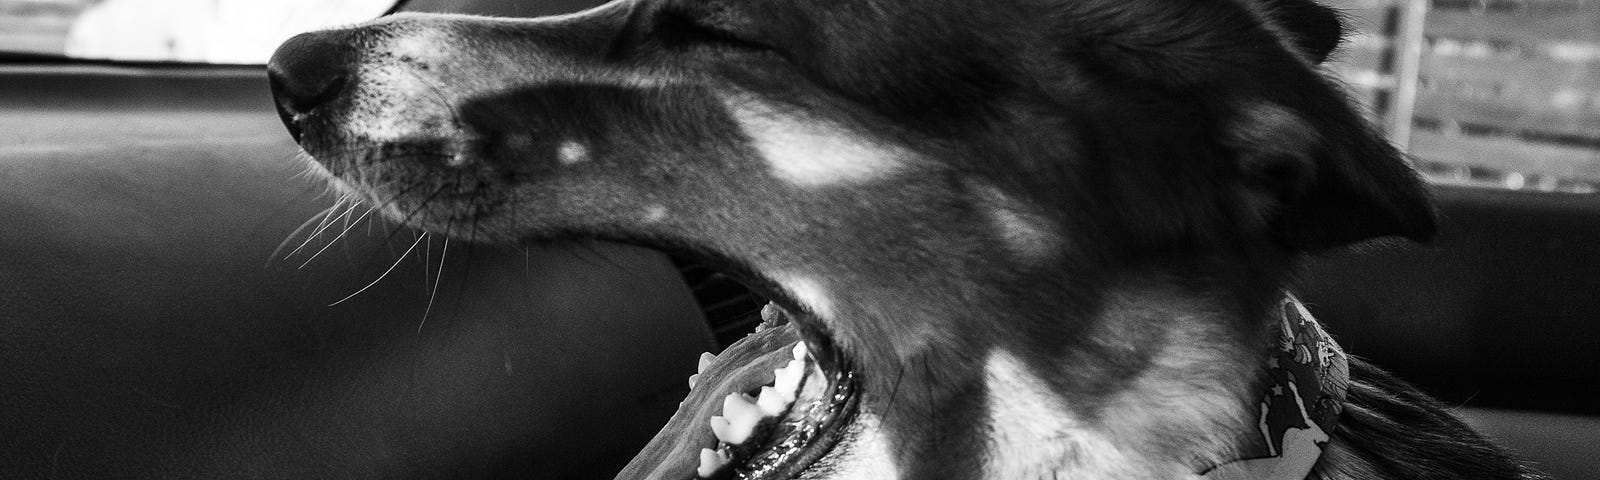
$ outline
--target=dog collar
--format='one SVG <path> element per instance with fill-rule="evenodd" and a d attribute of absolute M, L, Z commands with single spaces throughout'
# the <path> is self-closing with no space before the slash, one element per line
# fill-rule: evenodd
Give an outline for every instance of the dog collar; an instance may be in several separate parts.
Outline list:
<path fill-rule="evenodd" d="M 1237 458 L 1199 473 L 1206 480 L 1303 480 L 1307 477 L 1329 441 L 1329 436 L 1343 407 L 1349 382 L 1348 360 L 1345 354 L 1318 324 L 1302 304 L 1289 294 L 1278 305 L 1279 326 L 1268 337 L 1270 353 L 1267 358 L 1265 388 L 1256 408 L 1257 430 L 1242 435 Z"/>

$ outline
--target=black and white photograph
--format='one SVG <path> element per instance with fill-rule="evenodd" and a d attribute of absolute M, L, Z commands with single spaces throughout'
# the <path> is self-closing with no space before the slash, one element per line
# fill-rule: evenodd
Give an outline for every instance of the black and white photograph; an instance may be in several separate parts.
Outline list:
<path fill-rule="evenodd" d="M 180 479 L 977 480 L 1600 480 L 1600 0 L 0 0 L 0 480 Z"/>

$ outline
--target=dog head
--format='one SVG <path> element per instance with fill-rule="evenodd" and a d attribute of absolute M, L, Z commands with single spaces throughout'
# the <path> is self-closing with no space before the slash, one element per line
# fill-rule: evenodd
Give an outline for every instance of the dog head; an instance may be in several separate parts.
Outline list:
<path fill-rule="evenodd" d="M 1337 46 L 1340 29 L 1335 14 L 1306 0 L 1004 0 L 620 0 L 580 14 L 537 19 L 396 15 L 366 25 L 299 36 L 280 48 L 269 68 L 284 123 L 328 178 L 404 223 L 461 237 L 502 242 L 601 239 L 693 253 L 723 267 L 775 302 L 773 326 L 713 363 L 678 417 L 627 475 L 687 478 L 709 463 L 713 475 L 904 478 L 1032 475 L 1171 451 L 1141 473 L 1193 468 L 1198 431 L 1217 418 L 1189 419 L 1166 434 L 1131 440 L 1119 432 L 1166 403 L 1139 404 L 1164 375 L 1193 374 L 1175 382 L 1234 384 L 1253 357 L 1228 354 L 1253 343 L 1261 325 L 1250 320 L 1273 301 L 1296 256 L 1376 237 L 1428 238 L 1434 221 L 1422 187 L 1397 153 L 1366 125 L 1316 65 Z M 774 369 L 801 378 L 758 416 L 756 394 Z M 795 368 L 788 349 L 802 338 L 807 351 Z M 1153 295 L 1169 298 L 1157 308 L 1135 308 Z M 1225 404 L 1242 386 L 1212 393 Z M 1177 344 L 1207 345 L 1184 358 Z"/>

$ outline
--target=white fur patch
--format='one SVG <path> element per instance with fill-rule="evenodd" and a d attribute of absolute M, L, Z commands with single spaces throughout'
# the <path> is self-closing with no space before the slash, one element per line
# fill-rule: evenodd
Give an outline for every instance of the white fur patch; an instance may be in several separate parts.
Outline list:
<path fill-rule="evenodd" d="M 657 204 L 647 207 L 644 213 L 644 219 L 646 222 L 655 223 L 666 219 L 669 213 L 667 207 L 663 205 Z"/>
<path fill-rule="evenodd" d="M 445 130 L 453 99 L 441 97 L 440 85 L 444 82 L 431 70 L 419 68 L 418 64 L 432 64 L 440 62 L 440 57 L 450 50 L 451 38 L 438 28 L 406 29 L 399 34 L 383 38 L 383 45 L 373 46 L 370 51 L 382 54 L 363 62 L 355 77 L 358 83 L 345 87 L 354 89 L 347 119 L 340 124 L 356 136 L 382 141 L 430 135 L 447 135 L 455 132 Z"/>
<path fill-rule="evenodd" d="M 386 52 L 391 59 L 376 63 L 393 69 L 406 70 L 411 75 L 397 75 L 389 81 L 391 86 L 402 88 L 406 94 L 419 96 L 438 91 L 439 85 L 429 83 L 427 71 L 418 71 L 418 64 L 432 64 L 450 53 L 453 41 L 444 30 L 435 28 L 406 28 L 375 51 Z"/>
<path fill-rule="evenodd" d="M 978 185 L 974 189 L 980 197 L 981 206 L 990 224 L 996 231 L 997 235 L 1014 257 L 1026 261 L 1043 261 L 1053 256 L 1063 248 L 1064 239 L 1053 231 L 1049 221 L 1037 214 L 1037 210 L 1008 195 L 996 188 L 986 185 Z"/>
<path fill-rule="evenodd" d="M 984 478 L 999 480 L 1028 479 L 1068 478 L 1116 479 L 1128 478 L 1119 472 L 1132 461 L 1104 435 L 1086 428 L 1056 394 L 1024 364 L 1009 351 L 995 350 L 990 353 L 985 365 L 990 442 L 985 457 Z"/>
<path fill-rule="evenodd" d="M 566 165 L 572 165 L 589 160 L 589 150 L 587 146 L 581 143 L 574 141 L 568 140 L 560 143 L 557 150 L 557 157 L 561 164 Z"/>
<path fill-rule="evenodd" d="M 1035 219 L 1024 216 L 1011 209 L 996 208 L 990 211 L 991 220 L 1000 231 L 1001 237 L 1016 256 L 1026 259 L 1037 260 L 1050 257 L 1059 243 L 1058 237 L 1042 227 Z"/>
<path fill-rule="evenodd" d="M 797 302 L 821 319 L 828 320 L 835 318 L 834 304 L 824 285 L 818 280 L 809 276 L 779 273 L 769 276 L 792 295 Z"/>
<path fill-rule="evenodd" d="M 378 141 L 393 140 L 432 133 L 442 133 L 437 126 L 430 126 L 431 120 L 442 118 L 448 113 L 444 106 L 423 102 L 413 106 L 406 114 L 400 114 L 393 109 L 393 104 L 398 101 L 412 101 L 416 98 L 432 98 L 427 86 L 418 73 L 409 71 L 407 66 L 395 65 L 385 65 L 377 67 L 368 67 L 359 76 L 359 85 L 347 114 L 349 118 L 340 125 L 354 136 L 367 138 Z"/>
<path fill-rule="evenodd" d="M 849 449 L 836 449 L 835 452 L 843 452 L 838 458 L 826 460 L 829 465 L 827 478 L 845 480 L 895 480 L 900 478 L 890 442 L 882 433 L 881 421 L 875 414 L 861 413 L 853 425 L 855 432 L 848 441 Z"/>
<path fill-rule="evenodd" d="M 438 53 L 443 35 L 438 35 L 435 29 L 415 29 L 402 35 L 394 42 L 389 42 L 389 53 L 408 59 L 420 59 L 429 58 Z"/>
<path fill-rule="evenodd" d="M 822 120 L 779 111 L 755 101 L 729 101 L 729 109 L 747 137 L 768 166 L 773 176 L 790 184 L 805 187 L 821 187 L 834 185 L 867 183 L 891 177 L 903 169 L 908 154 L 903 150 L 875 143 L 837 126 Z"/>
<path fill-rule="evenodd" d="M 1196 478 L 1195 469 L 1236 458 L 1240 433 L 1255 425 L 1248 393 L 1251 386 L 1251 366 L 1244 358 L 1231 353 L 1243 348 L 1221 326 L 1230 322 L 1217 316 L 1215 307 L 1204 301 L 1185 300 L 1175 292 L 1150 291 L 1115 297 L 1111 315 L 1102 322 L 1162 322 L 1166 331 L 1148 367 L 1122 392 L 1110 399 L 1100 413 L 1103 429 L 1129 451 L 1143 452 L 1140 464 L 1147 468 L 1146 474 L 1170 478 Z"/>

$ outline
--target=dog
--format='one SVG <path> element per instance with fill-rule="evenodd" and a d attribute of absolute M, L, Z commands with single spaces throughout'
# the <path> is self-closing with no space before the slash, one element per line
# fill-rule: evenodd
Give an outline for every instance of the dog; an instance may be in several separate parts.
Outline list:
<path fill-rule="evenodd" d="M 1429 240 L 1436 224 L 1426 188 L 1319 69 L 1344 34 L 1337 12 L 1305 0 L 619 0 L 581 13 L 532 20 L 403 14 L 348 28 L 303 34 L 283 44 L 268 66 L 282 120 L 320 175 L 400 223 L 473 241 L 511 243 L 603 240 L 649 246 L 713 263 L 771 301 L 761 329 L 718 356 L 706 356 L 679 413 L 617 478 L 1303 479 L 1539 478 L 1411 386 L 1341 351 L 1292 293 L 1302 258 L 1374 239 Z"/>

